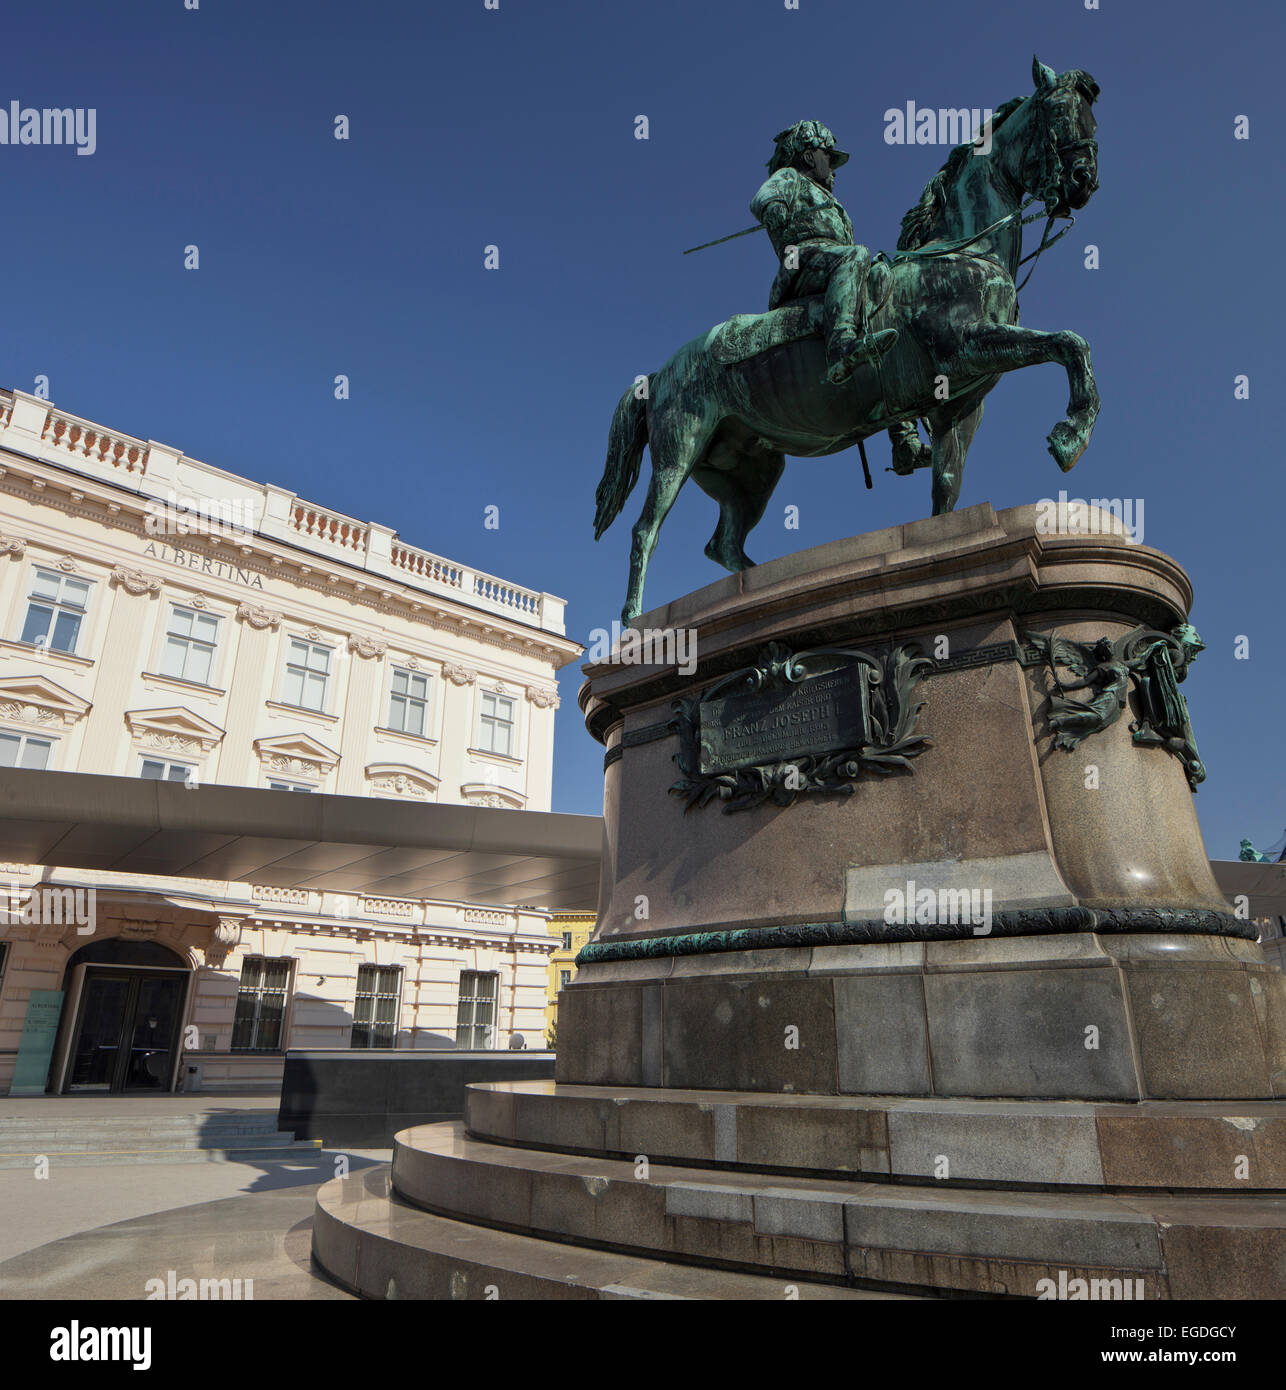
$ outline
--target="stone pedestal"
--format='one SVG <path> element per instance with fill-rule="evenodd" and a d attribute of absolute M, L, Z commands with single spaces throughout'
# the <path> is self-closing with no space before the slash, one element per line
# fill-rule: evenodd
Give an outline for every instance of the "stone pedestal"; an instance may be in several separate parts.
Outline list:
<path fill-rule="evenodd" d="M 1051 669 L 1041 639 L 1115 640 L 1142 626 L 1165 633 L 1186 620 L 1192 594 L 1185 573 L 1167 556 L 1117 535 L 1042 535 L 1035 506 L 995 513 L 985 506 L 819 547 L 724 580 L 640 619 L 640 629 L 690 631 L 700 661 L 692 674 L 617 659 L 589 667 L 580 699 L 591 731 L 606 745 L 606 841 L 598 929 L 560 1006 L 559 1082 L 849 1094 L 1094 1099 L 1269 1098 L 1286 1094 L 1286 976 L 1265 962 L 1249 925 L 1235 918 L 1213 882 L 1182 758 L 1134 739 L 1136 695 L 1115 720 L 1071 749 L 1056 747 L 1049 696 L 1074 677 Z M 687 810 L 669 790 L 682 777 L 683 723 L 674 706 L 735 670 L 756 669 L 772 642 L 792 651 L 918 651 L 930 658 L 908 697 L 922 706 L 912 731 L 931 742 L 889 773 L 860 772 L 845 794 L 807 792 L 727 813 L 739 787 Z"/>
<path fill-rule="evenodd" d="M 1164 637 L 1185 622 L 1193 595 L 1177 563 L 1118 534 L 1044 535 L 1035 508 L 981 507 L 819 547 L 723 580 L 643 617 L 609 660 L 588 667 L 580 703 L 605 752 L 605 845 L 598 927 L 561 999 L 556 1080 L 470 1087 L 464 1123 L 400 1133 L 390 1175 L 330 1183 L 319 1199 L 314 1252 L 343 1283 L 378 1297 L 692 1297 L 781 1298 L 783 1279 L 809 1298 L 920 1298 L 946 1295 L 1129 1298 L 1286 1297 L 1286 981 L 1216 889 L 1192 803 L 1202 771 L 1175 687 L 1191 651 Z M 1067 666 L 1091 657 L 1092 679 Z"/>

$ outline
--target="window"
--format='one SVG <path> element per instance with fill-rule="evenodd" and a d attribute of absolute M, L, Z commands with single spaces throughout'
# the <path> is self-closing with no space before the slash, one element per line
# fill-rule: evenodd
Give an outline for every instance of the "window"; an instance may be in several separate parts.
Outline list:
<path fill-rule="evenodd" d="M 281 1048 L 285 1009 L 290 977 L 290 960 L 249 957 L 243 963 L 236 1008 L 231 1050 L 254 1051 L 273 1051 Z"/>
<path fill-rule="evenodd" d="M 0 767 L 14 767 L 44 770 L 48 765 L 52 741 L 19 734 L 0 733 Z"/>
<path fill-rule="evenodd" d="M 331 649 L 297 638 L 292 638 L 289 643 L 283 701 L 306 709 L 324 711 L 330 670 Z"/>
<path fill-rule="evenodd" d="M 366 964 L 358 968 L 351 1043 L 352 1048 L 391 1048 L 395 1046 L 398 1018 L 398 1006 L 402 968 Z"/>
<path fill-rule="evenodd" d="M 512 756 L 514 739 L 514 700 L 496 693 L 484 691 L 482 697 L 479 743 L 481 750 Z"/>
<path fill-rule="evenodd" d="M 456 1048 L 460 1050 L 488 1050 L 492 1048 L 495 1029 L 498 975 L 494 973 L 463 971 L 460 977 L 460 988 L 456 1032 Z"/>
<path fill-rule="evenodd" d="M 172 606 L 162 661 L 162 674 L 168 676 L 208 685 L 211 677 L 218 638 L 219 621 L 215 616 L 180 606 Z"/>
<path fill-rule="evenodd" d="M 196 782 L 196 766 L 148 757 L 144 757 L 141 762 L 140 775 L 144 780 L 158 780 L 187 783 Z"/>
<path fill-rule="evenodd" d="M 562 934 L 562 943 L 563 949 L 568 950 L 572 948 L 572 931 L 564 931 Z"/>
<path fill-rule="evenodd" d="M 20 641 L 71 654 L 75 652 L 86 608 L 90 585 L 87 581 L 69 575 L 37 569 L 34 574 L 28 598 L 28 607 Z"/>
<path fill-rule="evenodd" d="M 2 987 L 7 964 L 9 947 L 7 943 L 0 942 L 0 987 Z M 6 897 L 0 909 L 7 913 L 16 911 L 17 905 L 16 900 Z"/>
<path fill-rule="evenodd" d="M 393 670 L 388 719 L 388 728 L 423 737 L 427 723 L 428 679 L 426 675 L 399 668 Z"/>
<path fill-rule="evenodd" d="M 570 983 L 572 976 L 572 970 L 560 970 L 560 989 L 566 988 Z"/>
<path fill-rule="evenodd" d="M 283 791 L 305 793 L 310 793 L 316 790 L 314 786 L 286 781 L 278 779 L 271 779 L 268 784 L 269 789 Z"/>

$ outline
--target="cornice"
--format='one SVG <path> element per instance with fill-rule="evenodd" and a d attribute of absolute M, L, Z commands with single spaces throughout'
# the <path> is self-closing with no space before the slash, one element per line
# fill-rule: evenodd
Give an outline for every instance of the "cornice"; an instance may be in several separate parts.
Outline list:
<path fill-rule="evenodd" d="M 139 539 L 215 559 L 232 549 L 239 558 L 232 563 L 265 579 L 286 577 L 294 586 L 320 594 L 341 594 L 346 602 L 376 613 L 393 615 L 429 629 L 461 636 L 504 651 L 537 654 L 552 665 L 561 656 L 563 664 L 583 651 L 582 645 L 564 636 L 517 624 L 510 628 L 501 614 L 459 612 L 449 598 L 425 591 L 400 589 L 395 581 L 306 552 L 291 552 L 285 543 L 259 537 L 221 538 L 196 533 L 180 537 L 156 536 L 145 528 L 144 496 L 126 492 L 117 501 L 100 481 L 66 473 L 54 464 L 22 458 L 0 444 L 0 492 L 132 535 Z M 150 557 L 116 553 L 105 559 L 85 557 L 106 569 L 145 562 Z M 56 548 L 61 542 L 26 536 L 25 543 Z M 174 565 L 176 573 L 169 582 L 184 588 L 181 569 Z M 28 473 L 15 471 L 14 459 L 32 470 Z M 211 575 L 200 575 L 204 580 L 225 583 Z M 188 572 L 194 579 L 201 571 Z"/>

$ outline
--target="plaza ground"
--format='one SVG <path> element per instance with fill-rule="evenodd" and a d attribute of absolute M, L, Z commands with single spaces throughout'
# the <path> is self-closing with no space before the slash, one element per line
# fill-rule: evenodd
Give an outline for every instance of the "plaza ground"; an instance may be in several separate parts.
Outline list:
<path fill-rule="evenodd" d="M 91 1162 L 65 1163 L 51 1153 L 48 1178 L 35 1178 L 31 1166 L 0 1168 L 0 1300 L 145 1300 L 150 1279 L 226 1279 L 253 1280 L 254 1300 L 347 1299 L 351 1296 L 312 1271 L 310 1252 L 312 1211 L 318 1186 L 336 1175 L 340 1151 L 320 1149 L 246 1161 L 151 1162 L 124 1152 Z M 277 1110 L 275 1096 L 181 1096 L 113 1097 L 42 1097 L 0 1100 L 0 1133 L 7 1119 L 37 1117 L 71 1125 L 79 1119 L 224 1114 L 230 1111 Z M 388 1151 L 343 1151 L 351 1172 L 388 1159 Z"/>

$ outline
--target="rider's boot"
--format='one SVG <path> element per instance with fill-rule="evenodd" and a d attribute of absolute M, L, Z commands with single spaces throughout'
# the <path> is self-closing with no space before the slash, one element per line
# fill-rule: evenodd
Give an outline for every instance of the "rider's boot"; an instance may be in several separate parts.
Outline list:
<path fill-rule="evenodd" d="M 889 329 L 875 333 L 866 333 L 866 307 L 863 297 L 870 270 L 869 253 L 863 248 L 853 248 L 833 273 L 827 288 L 826 312 L 829 319 L 827 342 L 827 379 L 832 384 L 838 385 L 848 380 L 858 365 L 865 361 L 876 363 L 897 341 L 897 330 Z"/>
<path fill-rule="evenodd" d="M 876 362 L 897 342 L 898 330 L 888 329 L 860 337 L 853 331 L 837 333 L 828 342 L 828 369 L 827 378 L 830 383 L 838 385 L 848 380 L 858 365 L 865 361 Z"/>
<path fill-rule="evenodd" d="M 888 433 L 892 447 L 892 460 L 891 471 L 901 476 L 908 476 L 920 467 L 928 466 L 932 460 L 932 450 L 920 438 L 916 423 L 912 420 L 897 423 L 890 427 Z"/>

